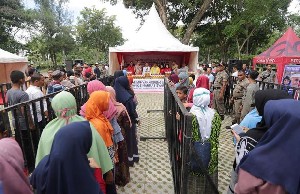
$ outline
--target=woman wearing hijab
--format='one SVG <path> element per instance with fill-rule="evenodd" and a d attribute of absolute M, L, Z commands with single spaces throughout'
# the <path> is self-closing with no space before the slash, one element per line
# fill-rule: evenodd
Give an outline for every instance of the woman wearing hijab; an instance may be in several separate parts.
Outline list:
<path fill-rule="evenodd" d="M 169 79 L 173 84 L 177 84 L 179 82 L 179 78 L 177 74 L 173 73 L 174 74 L 171 74 Z"/>
<path fill-rule="evenodd" d="M 132 126 L 130 130 L 126 130 L 126 138 L 128 157 L 129 166 L 133 166 L 134 162 L 138 162 L 139 160 L 137 141 L 136 134 L 136 124 L 139 123 L 138 115 L 136 111 L 136 105 L 134 102 L 134 94 L 130 87 L 127 77 L 123 76 L 116 79 L 114 88 L 116 93 L 116 100 L 124 105 L 126 108 L 131 120 Z"/>
<path fill-rule="evenodd" d="M 257 145 L 240 163 L 238 174 L 238 181 L 235 187 L 235 193 L 240 194 L 244 193 L 267 194 L 300 194 L 300 188 L 299 180 L 300 174 L 300 154 L 299 150 L 300 128 L 300 106 L 299 102 L 292 99 L 286 99 L 282 100 L 272 100 L 266 103 L 264 110 L 264 117 L 265 123 L 268 128 L 268 132 L 263 136 Z"/>
<path fill-rule="evenodd" d="M 51 103 L 54 112 L 57 118 L 56 118 L 49 122 L 43 131 L 40 139 L 36 157 L 36 161 L 35 165 L 37 166 L 44 156 L 49 155 L 54 138 L 55 134 L 60 130 L 60 128 L 70 123 L 74 122 L 83 121 L 87 120 L 81 117 L 76 114 L 77 109 L 75 97 L 71 93 L 64 91 L 62 91 L 54 97 Z M 98 134 L 95 128 L 91 124 L 92 134 L 93 139 L 91 148 L 89 153 L 87 157 L 94 158 L 96 162 L 101 168 L 103 174 L 107 173 L 112 177 L 112 172 L 111 170 L 113 167 L 107 150 L 102 138 Z"/>
<path fill-rule="evenodd" d="M 179 81 L 176 85 L 175 83 L 175 88 L 177 88 L 179 86 L 184 86 L 188 87 L 189 85 L 189 78 L 188 73 L 184 71 L 185 72 L 180 72 L 178 76 L 179 77 Z"/>
<path fill-rule="evenodd" d="M 206 145 L 206 155 L 204 151 L 201 155 L 197 154 L 202 161 L 204 166 L 216 185 L 218 184 L 218 148 L 219 142 L 218 140 L 220 132 L 221 126 L 221 118 L 215 110 L 208 107 L 210 103 L 210 91 L 204 88 L 198 88 L 194 90 L 193 99 L 193 105 L 190 111 L 193 115 L 192 126 L 192 141 L 194 146 L 199 145 Z M 201 193 L 214 193 L 211 186 L 209 182 L 205 176 L 204 177 L 202 171 L 196 182 L 197 182 L 197 186 L 201 185 L 202 190 Z M 199 175 L 197 171 L 195 175 Z M 190 162 L 193 163 L 193 161 Z"/>
<path fill-rule="evenodd" d="M 125 76 L 124 72 L 122 71 L 124 70 L 118 70 L 114 72 L 114 80 L 119 77 L 121 76 Z"/>
<path fill-rule="evenodd" d="M 209 90 L 209 78 L 207 76 L 203 75 L 199 76 L 196 82 L 196 88 L 204 88 L 208 90 Z M 195 89 L 191 89 L 188 96 L 188 103 L 193 103 L 193 94 Z"/>
<path fill-rule="evenodd" d="M 261 121 L 257 124 L 255 128 L 248 130 L 245 134 L 241 134 L 241 137 L 233 131 L 232 131 L 234 135 L 238 141 L 235 148 L 236 151 L 235 156 L 235 160 L 233 164 L 233 169 L 231 173 L 231 179 L 230 183 L 227 194 L 233 194 L 234 192 L 234 185 L 236 184 L 237 178 L 237 167 L 244 156 L 248 154 L 250 151 L 254 149 L 258 142 L 268 130 L 269 127 L 267 126 L 266 125 L 264 117 L 265 117 L 264 113 L 264 109 L 265 105 L 269 100 L 273 100 L 286 99 L 291 98 L 286 92 L 281 90 L 268 89 L 266 90 L 261 90 L 256 92 L 255 95 L 255 106 L 258 113 L 262 117 Z"/>
<path fill-rule="evenodd" d="M 102 194 L 102 192 L 90 166 L 87 155 L 92 145 L 93 137 L 89 122 L 85 121 L 83 122 L 74 122 L 61 128 L 55 135 L 52 147 L 49 155 L 45 156 L 41 161 L 33 172 L 30 180 L 31 184 L 38 194 L 72 194 L 77 193 Z"/>
<path fill-rule="evenodd" d="M 114 130 L 113 130 L 114 132 L 113 139 L 116 144 L 124 140 L 124 138 L 121 132 L 121 129 L 118 123 L 116 118 L 117 110 L 115 106 L 109 98 L 109 106 L 108 110 L 104 112 L 104 116 L 108 119 Z M 96 80 L 89 82 L 87 86 L 87 90 L 90 96 L 93 92 L 98 91 L 103 91 L 107 92 L 106 89 L 105 85 L 100 81 Z M 81 108 L 80 113 L 81 116 L 85 117 L 86 102 Z"/>
<path fill-rule="evenodd" d="M 125 186 L 130 180 L 130 175 L 128 162 L 127 145 L 126 141 L 118 142 L 118 151 L 117 149 L 118 157 L 118 161 L 115 166 L 115 181 L 117 185 L 121 186 Z M 106 86 L 107 90 L 110 94 L 110 98 L 115 106 L 117 110 L 117 114 L 116 117 L 119 125 L 120 125 L 123 137 L 126 139 L 126 131 L 131 130 L 132 125 L 131 122 L 130 118 L 125 106 L 123 104 L 116 101 L 116 95 L 115 91 L 112 87 L 108 86 Z"/>
<path fill-rule="evenodd" d="M 117 111 L 114 105 L 110 99 L 109 100 L 109 106 L 108 110 L 103 112 L 103 113 L 105 116 L 110 122 L 114 130 L 112 131 L 114 132 L 113 139 L 115 143 L 117 143 L 124 140 L 124 137 L 122 136 L 121 129 L 117 122 L 117 120 L 115 117 L 117 113 Z M 97 80 L 92 80 L 94 81 L 89 82 L 87 86 L 87 90 L 90 96 L 93 92 L 98 91 L 106 91 L 106 87 L 102 82 Z M 86 102 L 81 108 L 80 113 L 81 116 L 85 117 L 86 106 Z"/>
<path fill-rule="evenodd" d="M 4 138 L 0 140 L 0 183 L 2 183 L 3 193 L 6 194 L 31 194 L 33 193 L 30 187 L 30 185 L 28 179 L 25 175 L 24 170 L 24 160 L 23 156 L 22 151 L 18 144 L 14 139 L 8 138 Z"/>

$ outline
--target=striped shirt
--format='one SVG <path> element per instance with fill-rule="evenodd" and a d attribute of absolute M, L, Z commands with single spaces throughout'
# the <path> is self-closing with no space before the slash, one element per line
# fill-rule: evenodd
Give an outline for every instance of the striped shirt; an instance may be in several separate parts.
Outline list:
<path fill-rule="evenodd" d="M 39 87 L 30 85 L 30 86 L 26 91 L 26 92 L 29 96 L 29 100 L 32 100 L 43 97 L 44 95 L 42 91 L 41 91 Z M 41 112 L 40 101 L 36 102 L 35 103 L 36 109 L 38 122 L 42 121 L 42 116 Z M 44 112 L 47 111 L 47 104 L 45 99 L 44 98 L 43 103 Z M 34 119 L 32 105 L 30 105 L 31 114 Z"/>

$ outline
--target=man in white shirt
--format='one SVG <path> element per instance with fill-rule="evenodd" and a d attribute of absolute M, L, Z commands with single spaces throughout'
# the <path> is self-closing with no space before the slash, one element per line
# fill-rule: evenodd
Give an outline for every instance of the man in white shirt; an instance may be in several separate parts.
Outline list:
<path fill-rule="evenodd" d="M 150 74 L 150 67 L 148 63 L 145 63 L 145 66 L 143 67 L 143 71 L 142 75 L 146 75 L 144 74 L 148 73 Z"/>
<path fill-rule="evenodd" d="M 44 86 L 44 76 L 38 73 L 34 73 L 32 77 L 31 78 L 31 84 L 26 91 L 26 92 L 29 96 L 29 100 L 34 100 L 43 97 L 44 95 L 40 88 L 43 86 Z M 44 129 L 46 122 L 46 120 L 43 121 L 42 116 L 42 110 L 40 105 L 40 101 L 36 101 L 35 104 L 36 117 L 38 124 L 37 124 L 39 128 L 42 131 Z M 47 104 L 45 98 L 43 101 L 43 109 L 45 117 L 46 118 L 48 117 Z M 34 116 L 32 104 L 30 105 L 31 113 L 31 114 L 35 122 L 36 122 Z"/>
<path fill-rule="evenodd" d="M 210 67 L 204 67 L 203 70 L 204 70 L 204 74 L 209 78 L 209 89 L 212 90 L 212 86 L 214 81 L 214 77 L 212 73 L 212 68 Z"/>

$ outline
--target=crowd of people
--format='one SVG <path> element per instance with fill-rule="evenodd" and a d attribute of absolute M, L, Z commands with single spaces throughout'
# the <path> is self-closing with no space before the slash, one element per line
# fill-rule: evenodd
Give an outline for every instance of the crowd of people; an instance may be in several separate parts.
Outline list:
<path fill-rule="evenodd" d="M 0 191 L 6 194 L 22 193 L 27 194 L 31 193 L 46 194 L 60 193 L 64 194 L 85 193 L 96 193 L 117 194 L 116 186 L 124 186 L 130 182 L 130 173 L 129 169 L 139 162 L 139 158 L 137 134 L 137 127 L 140 123 L 136 109 L 138 102 L 127 76 L 121 71 L 115 71 L 114 87 L 106 86 L 100 81 L 94 80 L 87 82 L 87 90 L 89 94 L 89 99 L 81 108 L 79 116 L 77 112 L 77 105 L 75 97 L 69 92 L 65 91 L 65 86 L 61 82 L 71 80 L 61 78 L 66 75 L 60 70 L 56 70 L 50 75 L 53 80 L 49 82 L 47 93 L 63 90 L 51 98 L 51 105 L 56 117 L 44 126 L 39 126 L 42 132 L 40 138 L 33 130 L 35 126 L 43 124 L 33 122 L 33 112 L 21 108 L 12 118 L 17 115 L 19 122 L 17 130 L 22 131 L 14 134 L 17 141 L 10 138 L 0 137 L 0 170 Z M 44 85 L 44 77 L 35 71 L 30 78 L 31 84 L 26 91 L 22 91 L 21 87 L 25 82 L 25 74 L 20 71 L 12 71 L 11 75 L 12 87 L 7 93 L 7 97 L 9 106 L 38 98 L 44 95 L 41 89 Z M 36 164 L 30 171 L 29 180 L 24 172 L 24 160 L 20 146 L 23 147 L 27 159 Z M 38 103 L 36 114 L 39 119 L 42 115 L 47 116 L 47 105 Z M 31 151 L 32 143 L 36 150 L 36 158 Z M 26 126 L 25 118 L 29 118 L 29 130 Z M 64 86 L 59 88 L 56 84 Z M 20 145 L 15 142 L 24 143 Z M 41 114 L 41 110 L 46 111 Z"/>
<path fill-rule="evenodd" d="M 51 194 L 56 193 L 102 193 L 113 194 L 117 193 L 116 185 L 124 186 L 130 182 L 130 173 L 129 169 L 139 162 L 139 156 L 137 134 L 137 127 L 140 123 L 139 117 L 136 110 L 138 102 L 132 87 L 132 77 L 126 75 L 126 71 L 121 70 L 114 73 L 114 86 L 110 87 L 97 80 L 97 70 L 85 64 L 74 66 L 73 73 L 62 70 L 49 71 L 47 80 L 41 73 L 30 70 L 28 76 L 31 84 L 26 91 L 20 90 L 26 79 L 24 73 L 20 71 L 11 71 L 12 88 L 6 92 L 8 106 L 33 100 L 55 92 L 61 91 L 51 99 L 51 105 L 56 117 L 44 126 L 42 120 L 42 115 L 48 117 L 47 103 L 36 102 L 36 116 L 38 122 L 34 122 L 32 107 L 29 109 L 19 108 L 12 117 L 13 125 L 17 115 L 19 124 L 12 127 L 21 132 L 15 134 L 16 141 L 10 138 L 4 138 L 5 134 L 1 130 L 0 137 L 0 189 L 6 194 L 25 193 Z M 234 67 L 235 71 L 231 76 L 238 78 L 230 98 L 231 102 L 234 106 L 234 115 L 233 124 L 238 123 L 244 130 L 240 134 L 228 127 L 233 136 L 235 147 L 235 156 L 228 193 L 242 194 L 246 193 L 277 194 L 285 193 L 298 194 L 300 190 L 298 179 L 299 175 L 297 167 L 300 157 L 297 147 L 298 138 L 300 134 L 297 129 L 300 125 L 298 110 L 299 102 L 292 99 L 287 90 L 276 90 L 272 89 L 260 91 L 256 81 L 260 78 L 274 80 L 272 71 L 269 67 L 261 75 L 256 71 L 250 71 L 245 64 L 241 69 Z M 227 91 L 229 76 L 224 63 L 198 66 L 196 74 L 189 74 L 187 66 L 173 63 L 169 80 L 169 84 L 174 87 L 179 99 L 193 116 L 191 142 L 193 153 L 190 164 L 194 175 L 200 178 L 198 184 L 203 186 L 203 193 L 213 193 L 213 189 L 205 174 L 209 175 L 217 186 L 218 180 L 218 152 L 221 124 L 225 114 L 224 101 L 224 96 Z M 88 101 L 79 108 L 81 113 L 77 114 L 77 105 L 75 97 L 69 92 L 63 90 L 86 83 L 89 96 Z M 24 142 L 22 146 L 27 160 L 33 161 L 36 165 L 28 170 L 33 173 L 28 178 L 24 172 L 24 161 L 22 152 L 17 142 Z M 33 130 L 36 125 L 43 130 L 40 137 Z M 31 151 L 32 146 L 36 148 L 36 158 Z M 180 120 L 180 114 L 176 113 L 176 119 Z M 150 67 L 146 65 L 142 69 Z M 4 123 L 0 123 L 1 129 Z M 141 65 L 136 64 L 134 68 Z"/>
<path fill-rule="evenodd" d="M 138 60 L 135 65 L 132 61 L 127 65 L 123 68 L 125 70 L 132 75 L 145 75 L 143 76 L 152 75 L 164 75 L 169 73 L 169 74 L 173 71 L 177 71 L 179 65 L 174 61 L 169 64 L 169 62 L 165 63 L 161 62 L 163 63 L 157 64 L 159 63 L 154 63 L 150 65 L 148 62 L 143 62 L 139 60 Z M 181 67 L 183 69 L 187 72 L 189 71 L 188 65 L 187 67 L 186 64 L 182 64 Z"/>
<path fill-rule="evenodd" d="M 235 157 L 231 174 L 231 181 L 227 193 L 246 194 L 297 194 L 300 192 L 299 178 L 299 171 L 296 166 L 300 161 L 300 154 L 296 151 L 300 134 L 298 130 L 300 123 L 298 111 L 300 106 L 299 101 L 293 99 L 288 90 L 284 89 L 273 89 L 259 90 L 257 80 L 269 81 L 269 83 L 274 83 L 276 75 L 269 64 L 266 70 L 260 76 L 257 71 L 247 69 L 245 64 L 241 70 L 234 66 L 235 72 L 230 76 L 237 77 L 237 82 L 234 87 L 230 100 L 234 107 L 234 118 L 231 124 L 239 124 L 243 131 L 239 133 L 229 126 L 226 127 L 233 137 L 233 142 L 235 146 Z M 213 66 L 203 66 L 200 70 L 196 80 L 196 84 L 187 81 L 188 77 L 180 72 L 170 75 L 170 84 L 174 86 L 179 99 L 190 112 L 193 116 L 192 129 L 192 146 L 191 152 L 197 154 L 191 156 L 190 161 L 191 169 L 195 174 L 201 177 L 197 180 L 199 185 L 202 189 L 199 193 L 214 193 L 213 188 L 209 183 L 206 172 L 217 186 L 217 167 L 218 163 L 217 156 L 221 121 L 224 117 L 225 112 L 224 107 L 224 98 L 229 78 L 229 74 L 225 71 L 226 64 L 217 64 L 215 70 L 214 79 L 210 79 Z M 177 112 L 176 119 L 180 120 L 180 114 Z M 201 158 L 200 166 L 197 156 Z M 208 172 L 203 171 L 204 168 Z"/>

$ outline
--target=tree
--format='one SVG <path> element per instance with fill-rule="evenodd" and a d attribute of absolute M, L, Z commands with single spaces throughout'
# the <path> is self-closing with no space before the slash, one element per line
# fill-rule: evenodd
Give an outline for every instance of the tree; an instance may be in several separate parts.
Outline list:
<path fill-rule="evenodd" d="M 97 59 L 99 59 L 100 53 L 108 53 L 109 46 L 114 46 L 122 44 L 124 41 L 122 37 L 121 28 L 114 26 L 115 16 L 107 17 L 106 14 L 105 9 L 99 10 L 92 8 L 93 9 L 88 8 L 84 8 L 81 12 L 81 16 L 78 20 L 78 23 L 76 27 L 77 31 L 77 39 L 82 46 L 91 49 L 96 49 L 98 52 Z"/>
<path fill-rule="evenodd" d="M 30 16 L 31 11 L 29 10 L 25 10 L 20 0 L 1 0 L 0 3 L 0 36 L 1 48 L 7 50 L 11 52 L 16 52 L 23 46 L 15 40 L 15 35 L 19 30 L 24 28 L 30 24 L 32 18 Z"/>
<path fill-rule="evenodd" d="M 182 43 L 186 44 L 190 43 L 190 40 L 195 29 L 200 23 L 204 17 L 206 12 L 210 5 L 213 0 L 195 0 L 191 1 L 187 0 L 156 0 L 152 1 L 146 0 L 123 0 L 125 7 L 134 9 L 134 13 L 139 17 L 143 18 L 143 17 L 147 12 L 144 10 L 148 10 L 151 6 L 154 1 L 155 4 L 162 21 L 169 30 L 175 30 L 177 25 L 178 21 L 183 21 L 184 25 L 184 29 L 185 33 L 181 41 Z M 109 1 L 113 4 L 115 4 L 117 0 L 102 0 L 105 1 Z"/>
<path fill-rule="evenodd" d="M 49 55 L 52 62 L 56 67 L 58 55 L 62 55 L 62 63 L 65 55 L 72 50 L 75 41 L 72 35 L 72 26 L 70 25 L 72 22 L 71 18 L 71 14 L 66 10 L 65 4 L 69 1 L 65 0 L 34 0 L 37 6 L 37 10 L 38 14 L 37 19 L 39 26 L 39 30 L 41 34 L 38 38 L 40 41 L 39 42 L 44 44 L 42 48 L 46 50 L 46 56 Z M 41 51 L 44 53 L 44 50 Z"/>

